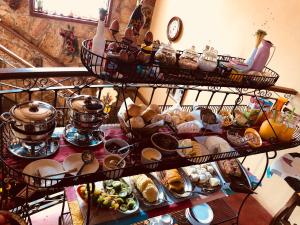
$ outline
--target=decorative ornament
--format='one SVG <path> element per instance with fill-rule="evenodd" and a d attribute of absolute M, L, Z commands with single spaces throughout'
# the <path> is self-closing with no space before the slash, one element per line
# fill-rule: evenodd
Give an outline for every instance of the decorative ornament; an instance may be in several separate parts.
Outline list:
<path fill-rule="evenodd" d="M 60 32 L 60 35 L 64 38 L 63 49 L 64 54 L 68 55 L 66 56 L 71 56 L 71 62 L 73 61 L 74 57 L 79 55 L 79 51 L 78 40 L 77 36 L 74 35 L 74 27 L 71 27 L 69 24 L 67 30 L 62 29 Z"/>
<path fill-rule="evenodd" d="M 177 40 L 180 35 L 182 31 L 182 20 L 178 17 L 173 17 L 169 22 L 167 28 L 167 36 L 169 40 L 169 41 L 173 41 Z"/>

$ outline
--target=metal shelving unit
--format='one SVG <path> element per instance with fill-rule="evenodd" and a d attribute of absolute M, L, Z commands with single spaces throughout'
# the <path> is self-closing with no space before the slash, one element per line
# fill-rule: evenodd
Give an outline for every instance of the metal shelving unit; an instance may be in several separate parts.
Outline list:
<path fill-rule="evenodd" d="M 141 90 L 147 88 L 150 92 L 146 104 L 151 104 L 159 90 L 166 90 L 161 106 L 163 110 L 169 107 L 168 102 L 172 89 L 183 89 L 183 95 L 179 101 L 184 110 L 191 111 L 193 106 L 184 104 L 184 98 L 192 92 L 194 104 L 209 108 L 217 114 L 222 108 L 232 112 L 236 109 L 244 109 L 246 100 L 252 97 L 262 97 L 275 102 L 279 94 L 289 98 L 296 92 L 269 86 L 276 84 L 279 75 L 268 67 L 264 69 L 269 72 L 270 77 L 259 77 L 240 74 L 231 75 L 231 72 L 220 66 L 212 73 L 199 71 L 193 72 L 179 69 L 178 67 L 171 68 L 164 67 L 153 61 L 152 64 L 146 65 L 131 64 L 124 65 L 120 62 L 112 60 L 117 66 L 115 70 L 107 72 L 105 65 L 110 59 L 93 54 L 88 47 L 90 40 L 83 42 L 81 53 L 82 62 L 90 73 L 90 77 L 80 77 L 78 72 L 76 75 L 61 79 L 60 85 L 47 84 L 47 75 L 40 73 L 41 77 L 19 77 L 20 86 L 13 86 L 8 83 L 2 83 L 3 88 L 0 92 L 0 109 L 2 109 L 3 98 L 12 95 L 28 100 L 35 99 L 48 101 L 58 109 L 63 111 L 68 116 L 68 109 L 65 103 L 66 88 L 74 94 L 88 93 L 100 98 L 103 90 L 109 88 L 116 90 L 117 94 L 115 104 L 111 111 L 108 123 L 117 123 L 117 113 L 120 105 L 126 97 L 131 97 L 133 101 L 143 101 Z M 149 140 L 142 140 L 133 135 L 128 142 L 136 144 L 127 160 L 128 163 L 121 176 L 129 176 L 142 173 L 146 173 L 227 159 L 245 157 L 257 154 L 265 154 L 267 160 L 264 172 L 260 179 L 258 185 L 262 182 L 270 157 L 270 152 L 275 152 L 300 145 L 300 136 L 299 129 L 295 130 L 293 141 L 289 142 L 282 142 L 275 140 L 264 142 L 260 148 L 252 148 L 247 144 L 240 147 L 236 147 L 235 151 L 215 154 L 204 155 L 188 159 L 177 156 L 172 156 L 164 158 L 155 169 L 146 168 L 140 161 L 140 150 L 144 147 L 149 145 Z M 78 184 L 86 184 L 107 179 L 110 175 L 118 173 L 119 169 L 105 172 L 100 169 L 96 173 L 77 176 L 67 176 L 62 179 L 55 179 L 30 176 L 22 172 L 24 166 L 30 162 L 13 157 L 7 150 L 7 143 L 13 140 L 13 136 L 7 124 L 1 124 L 1 145 L 0 156 L 2 177 L 9 177 L 24 185 L 26 189 L 24 208 L 25 210 L 31 200 L 28 191 L 30 186 L 46 193 L 60 191 L 66 187 Z M 12 195 L 6 189 L 2 178 L 1 185 L 3 189 L 1 196 L 0 206 L 4 208 L 5 200 Z M 57 125 L 63 127 L 68 123 L 65 116 Z M 216 134 L 215 133 L 204 130 L 195 136 Z M 185 137 L 187 134 L 180 135 L 169 129 L 164 128 L 179 138 Z M 66 154 L 65 149 L 61 148 L 55 157 Z M 24 179 L 33 179 L 33 184 L 24 184 Z M 219 56 L 219 61 L 232 59 L 225 56 Z M 208 99 L 206 104 L 200 103 L 204 95 Z M 30 223 L 30 214 L 23 213 Z M 219 136 L 226 138 L 225 129 Z M 248 194 L 240 208 L 238 216 L 248 196 Z M 212 104 L 217 98 L 219 105 Z M 107 83 L 99 83 L 99 78 Z M 65 215 L 62 210 L 61 219 Z M 96 151 L 102 151 L 100 146 Z M 102 161 L 102 155 L 97 159 Z M 90 208 L 88 207 L 88 216 Z"/>

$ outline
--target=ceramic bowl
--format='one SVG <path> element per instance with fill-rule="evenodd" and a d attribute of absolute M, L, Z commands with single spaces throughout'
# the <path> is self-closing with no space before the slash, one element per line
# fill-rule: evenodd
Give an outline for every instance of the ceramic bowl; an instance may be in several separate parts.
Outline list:
<path fill-rule="evenodd" d="M 151 136 L 151 142 L 155 148 L 159 150 L 163 155 L 169 155 L 175 153 L 179 145 L 178 141 L 174 136 L 164 133 L 156 133 Z"/>
<path fill-rule="evenodd" d="M 113 138 L 108 140 L 104 143 L 104 147 L 105 153 L 109 155 L 110 154 L 114 154 L 118 155 L 122 157 L 126 155 L 126 153 L 127 155 L 130 148 L 125 149 L 120 152 L 121 153 L 114 152 L 111 150 L 109 148 L 110 145 L 118 145 L 120 149 L 121 148 L 129 145 L 125 140 L 117 138 Z"/>
<path fill-rule="evenodd" d="M 147 168 L 153 169 L 157 167 L 158 167 L 159 162 L 155 163 L 156 161 L 160 161 L 162 157 L 161 153 L 157 150 L 153 148 L 144 148 L 141 153 L 141 163 L 143 164 L 147 164 L 147 165 L 144 166 Z M 150 164 L 147 163 L 152 163 Z"/>
<path fill-rule="evenodd" d="M 126 165 L 126 161 L 121 162 L 117 169 L 108 165 L 111 161 L 112 160 L 118 161 L 121 160 L 122 156 L 121 158 L 119 155 L 114 154 L 110 154 L 110 155 L 105 156 L 103 160 L 103 168 L 104 174 L 107 178 L 114 179 L 121 177 L 121 176 L 124 171 L 124 169 Z"/>

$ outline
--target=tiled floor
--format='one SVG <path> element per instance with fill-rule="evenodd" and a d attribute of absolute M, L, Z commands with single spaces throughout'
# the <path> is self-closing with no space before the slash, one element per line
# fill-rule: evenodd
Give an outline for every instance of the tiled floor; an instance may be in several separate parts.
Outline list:
<path fill-rule="evenodd" d="M 243 209 L 241 218 L 240 223 L 239 225 L 268 225 L 272 218 L 270 214 L 252 197 L 250 197 L 247 202 L 244 208 Z M 34 215 L 32 218 L 33 225 L 57 225 L 58 223 L 58 218 L 61 211 L 61 205 L 57 205 L 44 211 Z M 244 195 L 240 194 L 229 197 L 230 198 L 226 198 L 226 200 L 233 208 L 237 210 L 239 207 Z M 226 223 L 226 225 L 232 224 L 230 223 Z"/>

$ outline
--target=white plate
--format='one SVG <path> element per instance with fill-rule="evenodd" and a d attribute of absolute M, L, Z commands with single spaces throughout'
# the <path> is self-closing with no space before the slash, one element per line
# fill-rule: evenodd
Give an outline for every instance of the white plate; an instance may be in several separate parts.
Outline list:
<path fill-rule="evenodd" d="M 43 172 L 44 175 L 49 175 L 57 173 L 64 172 L 62 165 L 58 162 L 54 160 L 48 159 L 40 159 L 42 160 L 37 160 L 32 162 L 25 167 L 22 173 L 33 176 L 38 176 L 38 169 Z M 46 185 L 44 180 L 41 184 L 42 187 L 48 186 L 51 186 L 56 184 L 60 181 L 55 180 L 51 182 L 50 180 L 46 181 Z M 25 177 L 24 180 L 27 183 L 32 185 L 36 184 L 32 178 Z M 62 175 L 59 175 L 47 178 L 47 179 L 62 179 L 64 176 L 64 174 L 60 174 Z"/>
<path fill-rule="evenodd" d="M 75 175 L 76 175 L 79 170 L 83 164 L 83 162 L 81 158 L 81 153 L 70 154 L 64 161 L 63 163 L 63 167 L 67 172 L 67 170 L 71 170 L 75 168 L 77 168 L 77 171 L 70 174 Z M 97 159 L 95 157 L 92 163 L 86 165 L 83 169 L 81 173 L 81 175 L 92 173 L 94 173 L 98 170 L 99 166 L 99 163 Z"/>
<path fill-rule="evenodd" d="M 199 222 L 199 224 L 207 225 L 211 223 L 213 219 L 214 215 L 212 210 L 210 206 L 208 204 L 204 203 L 204 204 L 197 205 L 190 209 L 190 216 L 193 217 Z M 192 210 L 192 214 L 191 212 Z"/>

